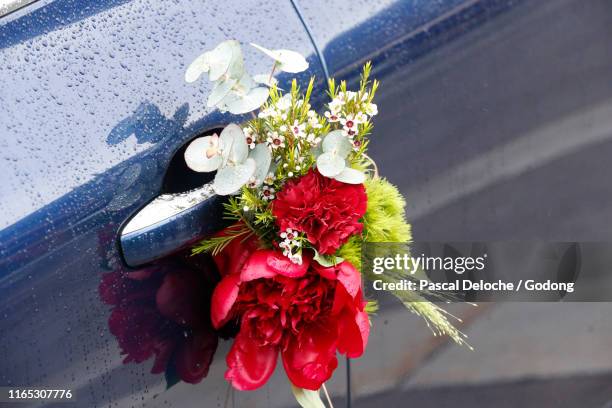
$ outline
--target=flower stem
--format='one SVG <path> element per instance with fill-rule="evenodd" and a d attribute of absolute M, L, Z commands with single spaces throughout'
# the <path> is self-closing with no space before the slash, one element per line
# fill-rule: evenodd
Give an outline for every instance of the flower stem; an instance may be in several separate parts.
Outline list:
<path fill-rule="evenodd" d="M 331 400 L 330 396 L 324 383 L 322 385 L 323 390 L 327 400 L 329 407 L 330 408 L 334 408 L 333 404 Z"/>
<path fill-rule="evenodd" d="M 271 84 L 272 79 L 276 69 L 277 63 L 278 62 L 274 61 L 272 69 L 269 76 L 268 83 Z"/>

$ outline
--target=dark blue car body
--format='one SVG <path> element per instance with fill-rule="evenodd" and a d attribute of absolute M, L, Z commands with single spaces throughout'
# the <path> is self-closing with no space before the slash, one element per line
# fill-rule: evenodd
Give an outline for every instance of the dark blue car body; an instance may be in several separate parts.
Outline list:
<path fill-rule="evenodd" d="M 512 237 L 516 230 L 479 226 L 473 220 L 495 223 L 506 208 L 488 203 L 483 211 L 458 215 L 446 202 L 430 202 L 421 182 L 511 139 L 517 123 L 504 123 L 504 117 L 535 123 L 605 99 L 610 93 L 610 57 L 566 56 L 563 51 L 552 51 L 536 84 L 529 83 L 515 68 L 523 63 L 513 57 L 494 67 L 484 52 L 470 60 L 478 82 L 470 74 L 456 75 L 447 69 L 463 62 L 457 57 L 471 44 L 482 44 L 502 30 L 512 30 L 514 22 L 540 18 L 543 24 L 568 18 L 579 2 L 563 1 L 556 8 L 516 1 L 474 0 L 390 0 L 375 2 L 343 0 L 211 1 L 39 0 L 0 19 L 0 368 L 0 386 L 70 388 L 78 400 L 65 406 L 217 406 L 224 403 L 223 358 L 199 387 L 181 384 L 164 393 L 164 377 L 149 374 L 150 364 L 122 365 L 116 342 L 107 329 L 108 309 L 99 299 L 98 287 L 102 274 L 122 262 L 119 240 L 121 228 L 141 208 L 169 187 L 164 177 L 174 156 L 191 138 L 246 118 L 223 114 L 204 106 L 211 85 L 203 81 L 189 85 L 183 80 L 186 67 L 199 54 L 227 38 L 298 51 L 309 58 L 310 70 L 298 76 L 302 85 L 314 74 L 317 94 L 324 95 L 326 75 L 356 84 L 362 64 L 371 59 L 374 65 L 373 76 L 382 82 L 376 138 L 372 143 L 372 154 L 381 160 L 380 169 L 405 192 L 426 196 L 413 207 L 415 226 L 427 239 L 463 239 L 465 229 L 472 240 L 487 236 Z M 291 403 L 286 383 L 278 374 L 266 388 L 256 393 L 241 395 L 241 406 L 280 406 Z M 565 211 L 557 204 L 564 187 L 552 184 L 552 198 L 529 214 L 522 206 L 518 211 L 528 220 L 560 220 Z M 587 96 L 579 93 L 567 104 L 553 105 L 555 81 L 581 80 L 594 90 Z M 246 65 L 252 74 L 269 72 L 270 62 L 245 46 Z M 608 28 L 604 12 L 594 24 L 601 31 L 584 30 L 584 45 Z M 533 93 L 511 101 L 485 98 L 530 87 Z M 521 110 L 522 100 L 532 101 L 544 93 L 544 101 L 530 106 L 538 112 L 532 116 Z M 557 240 L 578 230 L 563 222 L 554 226 Z M 558 67 L 579 60 L 594 63 L 573 72 Z M 587 184 L 574 194 L 606 194 Z M 605 157 L 609 143 L 588 154 Z M 339 369 L 336 388 L 343 393 L 343 375 Z M 610 8 L 592 1 L 592 13 Z M 536 192 L 541 184 L 513 188 Z M 325 98 L 314 100 L 315 108 L 322 110 Z M 530 56 L 536 59 L 537 45 L 516 41 L 536 50 Z M 595 72 L 591 82 L 584 78 L 585 70 Z M 610 224 L 610 212 L 602 210 L 601 217 Z M 484 186 L 515 190 L 502 183 Z M 588 172 L 599 175 L 602 169 L 594 167 Z M 281 88 L 290 78 L 281 76 Z M 274 396 L 280 386 L 284 397 Z"/>

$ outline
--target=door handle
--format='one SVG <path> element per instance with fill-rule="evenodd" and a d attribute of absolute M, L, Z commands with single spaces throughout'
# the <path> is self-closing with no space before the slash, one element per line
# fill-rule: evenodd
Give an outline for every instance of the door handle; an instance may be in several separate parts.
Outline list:
<path fill-rule="evenodd" d="M 223 204 L 227 201 L 227 197 L 219 196 L 212 191 L 212 182 L 199 188 L 183 193 L 161 195 L 140 210 L 126 225 L 121 232 L 120 243 L 125 263 L 129 266 L 135 267 L 158 259 L 190 246 L 199 240 L 220 230 L 228 225 L 228 221 L 223 219 Z"/>

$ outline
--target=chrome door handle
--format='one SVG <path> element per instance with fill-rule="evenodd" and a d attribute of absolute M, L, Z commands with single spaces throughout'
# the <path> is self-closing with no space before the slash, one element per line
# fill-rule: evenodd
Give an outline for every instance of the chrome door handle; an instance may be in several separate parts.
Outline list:
<path fill-rule="evenodd" d="M 126 225 L 121 232 L 120 243 L 124 259 L 127 265 L 134 267 L 153 261 L 185 248 L 201 239 L 218 231 L 229 224 L 223 217 L 223 205 L 228 198 L 214 194 L 211 183 L 197 189 L 184 193 L 161 195 L 140 210 Z"/>

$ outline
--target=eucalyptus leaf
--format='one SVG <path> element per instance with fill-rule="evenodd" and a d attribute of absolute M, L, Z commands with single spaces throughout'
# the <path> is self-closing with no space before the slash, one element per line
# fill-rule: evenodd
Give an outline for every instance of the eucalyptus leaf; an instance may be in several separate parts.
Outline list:
<path fill-rule="evenodd" d="M 315 248 L 315 254 L 313 258 L 316 261 L 322 266 L 325 267 L 331 267 L 336 265 L 344 261 L 345 260 L 341 257 L 337 257 L 333 255 L 328 255 L 320 254 Z"/>
<path fill-rule="evenodd" d="M 349 167 L 345 167 L 341 172 L 333 177 L 335 180 L 348 184 L 363 184 L 366 178 L 364 173 L 358 170 Z"/>
<path fill-rule="evenodd" d="M 218 170 L 213 183 L 213 190 L 219 195 L 228 195 L 236 193 L 239 189 L 247 183 L 250 178 L 254 175 L 256 166 L 255 161 L 248 157 L 245 162 L 237 165 L 228 165 Z"/>
<path fill-rule="evenodd" d="M 258 74 L 253 76 L 253 80 L 258 83 L 270 87 L 274 86 L 278 84 L 278 80 L 276 78 L 272 77 L 268 74 Z"/>
<path fill-rule="evenodd" d="M 281 49 L 271 50 L 254 43 L 250 43 L 250 45 L 269 56 L 271 58 L 277 61 L 277 66 L 280 70 L 291 73 L 296 73 L 304 71 L 308 68 L 308 63 L 304 57 L 300 53 L 291 50 Z"/>
<path fill-rule="evenodd" d="M 337 175 L 344 170 L 346 164 L 345 159 L 332 152 L 328 153 L 324 153 L 319 156 L 316 161 L 317 165 L 317 168 L 321 174 L 327 177 L 332 178 Z"/>
<path fill-rule="evenodd" d="M 222 76 L 226 75 L 230 77 L 239 78 L 244 71 L 244 64 L 240 44 L 237 40 L 228 40 L 222 42 L 209 52 L 208 61 L 210 67 L 209 74 L 209 80 L 214 81 L 219 80 Z"/>
<path fill-rule="evenodd" d="M 207 136 L 197 138 L 190 143 L 185 151 L 184 156 L 187 166 L 191 169 L 198 172 L 210 172 L 218 169 L 222 162 L 222 158 L 218 151 L 220 145 L 214 143 L 215 139 L 219 143 L 219 138 L 215 136 Z"/>
<path fill-rule="evenodd" d="M 261 105 L 267 101 L 269 94 L 269 90 L 265 87 L 257 87 L 249 90 L 247 94 L 243 95 L 233 92 L 224 98 L 221 105 L 218 105 L 219 109 L 228 111 L 234 114 L 241 114 L 249 112 L 259 108 Z"/>
<path fill-rule="evenodd" d="M 225 127 L 221 133 L 220 138 L 222 153 L 222 166 L 230 164 L 238 164 L 244 162 L 248 155 L 248 146 L 242 128 L 236 124 L 232 123 Z"/>
<path fill-rule="evenodd" d="M 224 81 L 216 81 L 208 98 L 207 105 L 210 107 L 215 106 L 221 102 L 231 91 L 238 81 L 233 78 L 229 78 Z"/>
<path fill-rule="evenodd" d="M 250 152 L 249 157 L 255 161 L 256 165 L 256 169 L 254 175 L 256 182 L 256 187 L 262 184 L 269 171 L 271 163 L 272 158 L 270 150 L 265 143 L 261 143 L 256 145 L 254 149 Z"/>
<path fill-rule="evenodd" d="M 303 408 L 325 408 L 325 406 L 321 399 L 318 391 L 308 390 L 296 387 L 292 383 L 291 385 L 292 391 L 295 398 L 299 405 Z"/>
<path fill-rule="evenodd" d="M 341 130 L 334 130 L 325 136 L 322 142 L 322 149 L 324 153 L 333 152 L 342 158 L 346 158 L 352 149 L 352 144 L 345 135 L 343 135 Z"/>
<path fill-rule="evenodd" d="M 205 52 L 196 58 L 188 67 L 185 73 L 185 81 L 189 83 L 195 82 L 204 72 L 209 72 L 210 68 L 210 52 Z"/>
<path fill-rule="evenodd" d="M 256 81 L 245 71 L 240 77 L 238 81 L 233 88 L 233 91 L 239 95 L 244 95 L 248 93 L 252 89 L 258 86 Z"/>

